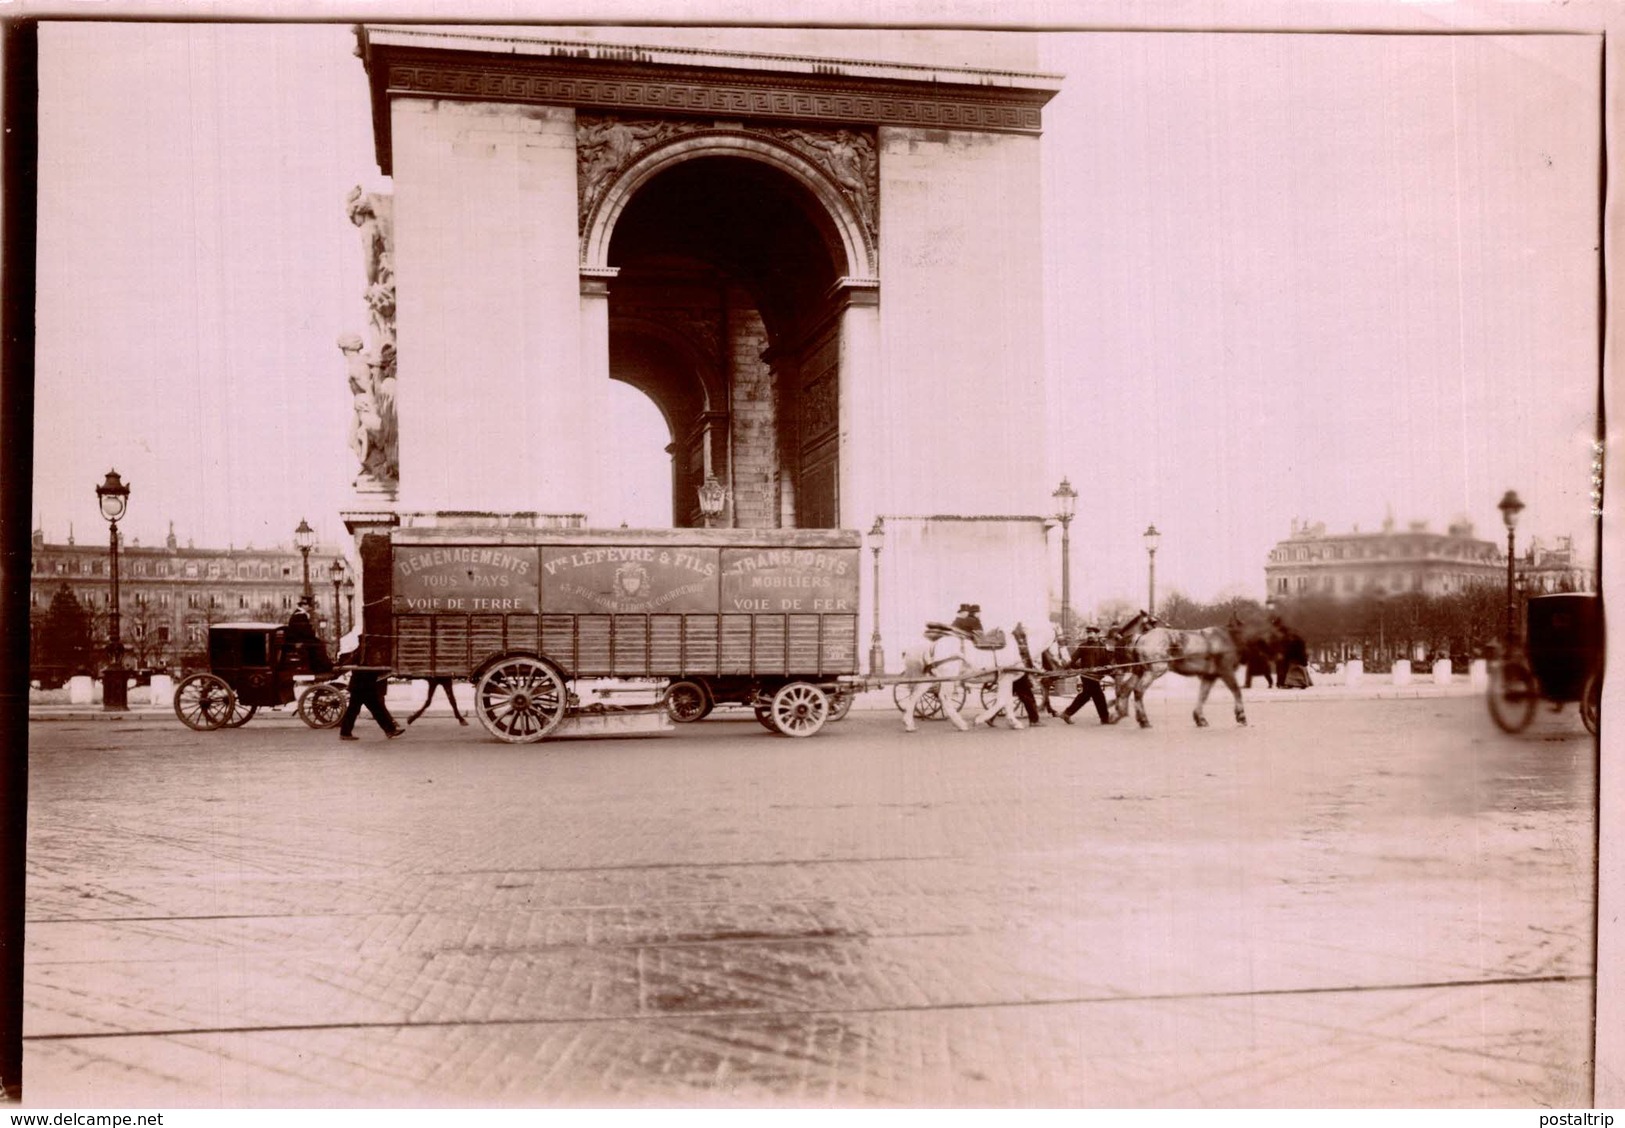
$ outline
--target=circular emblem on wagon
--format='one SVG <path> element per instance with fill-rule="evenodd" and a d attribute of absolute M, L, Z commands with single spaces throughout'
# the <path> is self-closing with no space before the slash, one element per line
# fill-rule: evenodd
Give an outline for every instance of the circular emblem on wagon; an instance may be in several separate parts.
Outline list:
<path fill-rule="evenodd" d="M 648 571 L 641 563 L 628 562 L 623 564 L 615 571 L 615 581 L 617 592 L 628 598 L 634 598 L 645 592 L 648 582 Z"/>

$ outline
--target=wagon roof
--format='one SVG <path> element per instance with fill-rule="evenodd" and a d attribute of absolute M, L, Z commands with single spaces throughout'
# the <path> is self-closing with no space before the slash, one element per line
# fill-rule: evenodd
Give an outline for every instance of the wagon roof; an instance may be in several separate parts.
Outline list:
<path fill-rule="evenodd" d="M 394 528 L 390 533 L 392 545 L 590 546 L 652 545 L 737 548 L 859 549 L 862 545 L 861 534 L 856 530 L 712 529 L 544 529 L 439 526 Z"/>
<path fill-rule="evenodd" d="M 210 632 L 231 631 L 253 631 L 258 632 L 281 629 L 285 628 L 286 624 L 282 623 L 256 622 L 235 622 L 216 623 L 209 626 Z"/>

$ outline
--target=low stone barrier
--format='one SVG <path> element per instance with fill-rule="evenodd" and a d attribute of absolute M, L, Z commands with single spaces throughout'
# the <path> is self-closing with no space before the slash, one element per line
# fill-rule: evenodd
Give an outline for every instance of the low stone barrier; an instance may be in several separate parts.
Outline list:
<path fill-rule="evenodd" d="M 1401 659 L 1393 663 L 1391 676 L 1393 685 L 1397 687 L 1407 686 L 1411 683 L 1412 668 L 1409 660 Z"/>
<path fill-rule="evenodd" d="M 1436 685 L 1447 686 L 1452 683 L 1453 678 L 1452 663 L 1447 659 L 1440 658 L 1434 662 L 1432 668 L 1433 680 Z"/>

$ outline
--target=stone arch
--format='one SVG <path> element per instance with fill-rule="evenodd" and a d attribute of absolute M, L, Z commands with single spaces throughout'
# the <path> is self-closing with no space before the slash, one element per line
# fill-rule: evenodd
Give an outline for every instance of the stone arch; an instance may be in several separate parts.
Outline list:
<path fill-rule="evenodd" d="M 744 131 L 718 130 L 682 136 L 647 150 L 617 175 L 594 206 L 586 224 L 581 243 L 581 265 L 584 270 L 608 269 L 610 245 L 617 220 L 638 191 L 655 176 L 689 159 L 701 157 L 740 157 L 765 163 L 785 173 L 810 192 L 821 206 L 810 217 L 846 266 L 845 278 L 870 282 L 877 277 L 878 257 L 871 236 L 863 221 L 828 174 L 788 146 Z"/>

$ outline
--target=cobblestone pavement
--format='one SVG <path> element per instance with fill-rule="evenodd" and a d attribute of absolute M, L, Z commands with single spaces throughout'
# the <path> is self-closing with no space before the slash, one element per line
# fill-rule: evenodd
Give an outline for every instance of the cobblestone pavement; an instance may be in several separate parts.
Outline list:
<path fill-rule="evenodd" d="M 56 721 L 32 726 L 24 1098 L 32 1106 L 568 1105 L 573 1106 L 1568 1106 L 1589 1104 L 1593 955 L 1595 749 L 1571 708 L 1514 739 L 1492 729 L 1480 698 L 1296 701 L 1252 694 L 1248 729 L 1211 705 L 1212 729 L 1195 730 L 1180 699 L 1152 702 L 1153 728 L 1066 726 L 956 733 L 937 721 L 908 737 L 896 712 L 863 709 L 807 741 L 774 736 L 737 711 L 655 738 L 505 746 L 432 713 L 396 742 L 365 726 L 361 744 L 267 719 L 214 735 L 151 722 Z"/>

